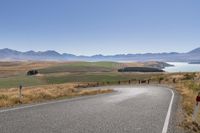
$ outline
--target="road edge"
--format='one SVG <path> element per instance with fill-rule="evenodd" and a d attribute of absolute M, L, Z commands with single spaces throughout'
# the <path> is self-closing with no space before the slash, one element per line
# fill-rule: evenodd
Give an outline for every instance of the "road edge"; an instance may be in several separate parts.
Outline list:
<path fill-rule="evenodd" d="M 174 100 L 174 95 L 175 95 L 173 90 L 168 88 L 165 88 L 170 91 L 172 95 L 171 98 L 168 109 L 164 124 L 162 131 L 162 133 L 167 133 L 168 132 L 168 128 L 170 120 L 172 109 L 173 104 Z"/>

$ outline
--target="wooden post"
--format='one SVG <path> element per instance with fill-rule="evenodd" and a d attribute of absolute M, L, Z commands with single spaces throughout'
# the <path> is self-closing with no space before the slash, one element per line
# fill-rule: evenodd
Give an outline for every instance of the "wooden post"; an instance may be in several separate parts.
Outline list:
<path fill-rule="evenodd" d="M 160 77 L 159 80 L 159 84 L 161 84 L 162 79 Z"/>
<path fill-rule="evenodd" d="M 174 77 L 173 82 L 174 83 L 176 83 L 176 79 Z"/>

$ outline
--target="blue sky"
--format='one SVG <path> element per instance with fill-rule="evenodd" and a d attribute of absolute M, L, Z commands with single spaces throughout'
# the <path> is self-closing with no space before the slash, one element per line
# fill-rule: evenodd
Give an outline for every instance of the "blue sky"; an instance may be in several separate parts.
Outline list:
<path fill-rule="evenodd" d="M 169 52 L 173 51 L 178 52 L 186 52 L 191 50 L 200 46 L 200 0 L 0 0 L 0 48 L 10 48 L 22 51 L 35 50 L 35 51 L 54 50 L 63 53 L 70 53 L 80 55 L 87 55 L 102 54 L 106 55 L 134 53 L 159 52 Z"/>

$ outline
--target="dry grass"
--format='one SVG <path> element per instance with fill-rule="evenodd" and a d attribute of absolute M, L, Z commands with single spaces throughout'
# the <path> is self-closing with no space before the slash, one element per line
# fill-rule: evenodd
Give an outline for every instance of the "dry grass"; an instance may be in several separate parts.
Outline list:
<path fill-rule="evenodd" d="M 183 118 L 184 116 L 182 123 L 179 125 L 191 133 L 200 133 L 200 111 L 195 123 L 193 120 L 192 122 L 192 117 L 196 101 L 196 97 L 198 93 L 200 90 L 200 86 L 199 73 L 193 74 L 195 73 L 177 73 L 173 74 L 168 74 L 164 75 L 164 81 L 161 83 L 168 85 L 173 86 L 176 90 L 182 97 L 181 106 L 182 104 L 183 114 Z M 173 79 L 176 78 L 176 83 L 173 83 Z"/>
<path fill-rule="evenodd" d="M 196 122 L 192 121 L 192 117 L 194 109 L 194 107 L 196 103 L 195 99 L 197 95 L 197 91 L 192 89 L 193 88 L 189 85 L 191 84 L 185 83 L 177 83 L 176 85 L 176 89 L 182 96 L 182 107 L 184 111 L 184 119 L 181 125 L 182 126 L 186 129 L 191 131 L 192 132 L 200 132 L 200 124 L 197 123 L 200 123 L 200 113 L 198 116 L 196 120 Z M 196 84 L 195 82 L 194 84 Z"/>
<path fill-rule="evenodd" d="M 52 61 L 41 62 L 37 61 L 39 62 L 26 61 L 22 62 L 15 61 L 17 62 L 0 62 L 0 77 L 6 77 L 20 74 L 21 73 L 26 73 L 28 70 L 33 69 L 37 69 L 44 68 L 57 65 L 60 64 L 66 63 L 64 62 L 52 62 Z"/>
<path fill-rule="evenodd" d="M 24 104 L 28 103 L 39 102 L 47 100 L 62 98 L 69 98 L 77 96 L 93 95 L 112 92 L 112 90 L 108 89 L 100 89 L 102 90 L 94 89 L 87 89 L 79 88 L 75 87 L 78 85 L 70 83 L 72 84 L 66 84 L 52 85 L 48 85 L 33 87 L 29 87 L 23 88 L 22 94 L 24 94 L 20 102 L 19 95 L 19 91 L 17 88 L 5 89 L 1 89 L 0 92 L 0 107 L 7 107 L 12 106 L 23 103 Z M 87 86 L 86 84 L 82 84 L 82 86 Z"/>

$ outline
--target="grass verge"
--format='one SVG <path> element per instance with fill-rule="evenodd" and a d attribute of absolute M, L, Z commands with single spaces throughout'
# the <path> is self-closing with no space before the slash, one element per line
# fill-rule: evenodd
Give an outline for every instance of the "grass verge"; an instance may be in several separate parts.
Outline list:
<path fill-rule="evenodd" d="M 176 89 L 182 97 L 182 107 L 184 111 L 184 119 L 181 125 L 184 129 L 190 131 L 192 133 L 192 132 L 199 133 L 200 131 L 200 114 L 197 116 L 196 121 L 193 121 L 192 118 L 193 113 L 195 104 L 196 104 L 195 98 L 197 95 L 198 91 L 195 86 L 200 86 L 196 83 L 192 81 L 184 81 L 181 83 L 177 83 L 175 86 Z"/>
<path fill-rule="evenodd" d="M 78 96 L 92 95 L 108 93 L 110 93 L 113 91 L 110 89 L 95 89 L 79 88 L 75 87 L 78 85 L 74 84 L 70 83 L 70 84 L 49 85 L 38 86 L 32 87 L 27 87 L 22 90 L 22 97 L 20 101 L 19 96 L 19 91 L 17 88 L 3 89 L 0 90 L 0 107 L 9 107 L 14 106 L 18 104 L 23 104 L 40 102 L 42 101 L 55 99 L 66 98 L 70 98 Z M 81 86 L 86 86 L 86 84 L 81 84 Z"/>
<path fill-rule="evenodd" d="M 162 75 L 162 83 L 168 86 L 173 86 L 174 89 L 182 96 L 181 105 L 183 111 L 181 115 L 183 116 L 183 119 L 179 126 L 184 128 L 185 130 L 186 131 L 190 133 L 200 133 L 200 111 L 196 119 L 196 121 L 193 121 L 192 118 L 193 113 L 196 101 L 196 97 L 198 93 L 200 90 L 200 78 L 199 73 L 174 73 L 172 74 L 168 74 Z M 175 82 L 173 81 L 175 78 Z"/>

